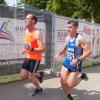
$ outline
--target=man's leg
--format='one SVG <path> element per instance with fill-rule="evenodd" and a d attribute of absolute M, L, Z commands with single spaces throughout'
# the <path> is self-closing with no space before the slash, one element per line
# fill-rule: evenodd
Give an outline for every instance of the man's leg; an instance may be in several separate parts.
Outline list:
<path fill-rule="evenodd" d="M 76 81 L 78 74 L 77 72 L 71 72 L 70 71 L 69 76 L 67 80 L 67 85 L 69 92 L 68 94 L 67 92 L 66 100 L 73 100 L 72 96 L 71 95 L 71 91 L 74 87 L 76 83 Z"/>
<path fill-rule="evenodd" d="M 39 82 L 37 81 L 39 81 L 37 76 L 34 72 L 32 73 L 29 72 L 29 80 L 31 80 L 33 84 L 34 84 L 37 89 L 40 89 Z"/>
<path fill-rule="evenodd" d="M 65 94 L 69 96 L 70 99 L 71 97 L 71 99 L 68 100 L 72 100 L 72 98 L 70 95 L 71 90 L 76 86 L 76 82 L 78 85 L 81 80 L 81 79 L 76 78 L 78 77 L 78 72 L 69 72 L 69 70 L 63 66 L 62 65 L 61 74 L 61 84 Z"/>
<path fill-rule="evenodd" d="M 78 77 L 79 72 L 77 71 L 73 72 L 70 72 L 69 76 L 67 80 L 67 84 L 69 88 L 69 89 L 73 89 L 76 85 L 77 84 L 78 85 L 80 83 L 81 79 L 79 78 Z"/>
<path fill-rule="evenodd" d="M 88 81 L 86 80 L 88 80 L 88 76 L 84 73 L 82 73 L 81 76 L 80 75 L 77 79 L 74 87 L 78 85 L 81 81 L 82 80 Z"/>
<path fill-rule="evenodd" d="M 44 82 L 43 81 L 44 72 L 42 71 L 38 73 L 37 72 L 39 68 L 40 64 L 40 59 L 38 62 L 37 60 L 35 66 L 34 71 L 36 74 L 38 78 L 40 83 Z"/>
<path fill-rule="evenodd" d="M 28 69 L 29 64 L 29 60 L 27 59 L 25 59 L 22 65 L 22 67 L 20 73 L 20 77 L 23 79 L 28 79 L 28 73 L 29 67 Z"/>
<path fill-rule="evenodd" d="M 69 73 L 68 69 L 63 66 L 62 65 L 60 78 L 61 84 L 65 94 L 68 94 L 69 90 L 68 86 L 67 85 L 67 81 L 69 74 Z"/>
<path fill-rule="evenodd" d="M 38 76 L 34 73 L 32 73 L 28 71 L 25 69 L 21 69 L 20 76 L 22 79 L 28 79 L 32 81 L 33 85 L 35 85 L 37 89 L 41 89 L 40 88 L 38 80 Z"/>
<path fill-rule="evenodd" d="M 69 87 L 67 82 L 69 78 L 70 73 L 68 69 L 63 66 L 62 65 L 61 74 L 61 84 L 63 89 L 66 96 L 66 100 L 73 100 L 73 99 L 70 93 L 72 88 Z"/>
<path fill-rule="evenodd" d="M 41 95 L 39 94 L 43 91 L 39 84 L 39 80 L 36 74 L 37 73 L 30 73 L 29 76 L 30 81 L 31 80 L 33 84 L 36 88 L 37 89 L 33 92 L 32 96 L 34 96 Z"/>
<path fill-rule="evenodd" d="M 20 73 L 20 77 L 23 79 L 28 79 L 28 71 L 27 70 L 22 68 Z"/>
<path fill-rule="evenodd" d="M 36 75 L 39 80 L 40 84 L 41 83 L 43 82 L 44 72 L 42 71 L 38 72 L 35 72 Z"/>
<path fill-rule="evenodd" d="M 39 84 L 39 76 L 41 75 L 36 73 L 39 67 L 40 61 L 36 60 L 31 60 L 30 65 L 30 69 L 28 70 L 30 70 L 29 74 L 29 78 L 35 86 L 36 88 L 35 92 L 32 94 L 32 96 L 37 95 L 42 92 L 42 89 Z"/>

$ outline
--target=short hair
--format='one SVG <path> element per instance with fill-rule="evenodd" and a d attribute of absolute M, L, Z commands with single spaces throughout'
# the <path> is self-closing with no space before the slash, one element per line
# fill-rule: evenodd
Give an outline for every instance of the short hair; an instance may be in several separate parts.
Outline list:
<path fill-rule="evenodd" d="M 35 20 L 35 25 L 37 23 L 37 19 L 36 15 L 32 14 L 32 19 Z"/>
<path fill-rule="evenodd" d="M 36 15 L 32 14 L 34 13 L 30 13 L 26 15 L 32 15 L 32 20 L 35 20 L 35 25 L 37 23 L 37 19 Z"/>
<path fill-rule="evenodd" d="M 78 27 L 78 21 L 74 20 L 70 20 L 69 19 L 68 24 L 72 24 L 76 27 Z"/>

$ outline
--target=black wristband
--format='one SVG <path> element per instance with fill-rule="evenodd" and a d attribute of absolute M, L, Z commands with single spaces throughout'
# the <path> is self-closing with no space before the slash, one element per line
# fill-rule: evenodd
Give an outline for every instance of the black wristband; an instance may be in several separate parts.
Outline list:
<path fill-rule="evenodd" d="M 77 62 L 80 62 L 81 61 L 78 57 L 77 60 Z"/>
<path fill-rule="evenodd" d="M 31 51 L 34 51 L 34 48 L 32 48 Z"/>

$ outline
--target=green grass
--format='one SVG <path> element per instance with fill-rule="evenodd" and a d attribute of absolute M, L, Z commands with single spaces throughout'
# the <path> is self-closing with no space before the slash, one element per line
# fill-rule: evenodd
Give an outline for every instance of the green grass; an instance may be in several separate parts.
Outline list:
<path fill-rule="evenodd" d="M 6 83 L 13 82 L 21 80 L 20 76 L 17 74 L 13 75 L 4 76 L 0 77 L 0 84 L 5 84 Z"/>
<path fill-rule="evenodd" d="M 100 60 L 93 60 L 93 61 L 85 63 L 84 65 L 83 63 L 83 67 L 90 67 L 98 65 L 100 65 Z"/>

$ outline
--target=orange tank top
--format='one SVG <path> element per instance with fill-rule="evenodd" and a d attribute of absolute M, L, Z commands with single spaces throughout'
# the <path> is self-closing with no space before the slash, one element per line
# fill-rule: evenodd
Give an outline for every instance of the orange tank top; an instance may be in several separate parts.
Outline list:
<path fill-rule="evenodd" d="M 24 37 L 25 42 L 26 42 L 30 43 L 32 48 L 38 48 L 39 47 L 37 41 L 37 39 L 35 39 L 35 34 L 34 36 L 35 32 L 31 32 L 33 33 L 26 33 Z M 26 58 L 28 58 L 37 60 L 41 60 L 42 56 L 42 52 L 38 52 L 27 50 L 26 54 Z"/>

